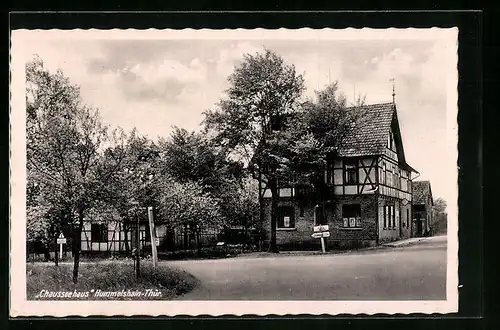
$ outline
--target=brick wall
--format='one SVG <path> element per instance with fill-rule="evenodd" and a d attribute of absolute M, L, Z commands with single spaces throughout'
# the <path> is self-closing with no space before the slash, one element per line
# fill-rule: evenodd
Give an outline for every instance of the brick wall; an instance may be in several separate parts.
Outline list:
<path fill-rule="evenodd" d="M 377 237 L 377 225 L 376 221 L 377 209 L 376 196 L 371 195 L 369 196 L 345 196 L 341 198 L 337 198 L 333 207 L 333 212 L 329 214 L 328 221 L 330 228 L 331 236 L 328 241 L 328 245 L 337 248 L 352 248 L 370 246 L 376 245 Z M 361 211 L 361 222 L 359 228 L 344 228 L 342 212 L 342 204 L 359 204 Z"/>
<path fill-rule="evenodd" d="M 277 243 L 282 249 L 299 250 L 317 249 L 321 246 L 319 240 L 311 237 L 313 232 L 314 220 L 314 207 L 305 207 L 304 210 L 303 217 L 300 216 L 300 208 L 297 203 L 290 199 L 281 199 L 278 205 L 281 206 L 293 206 L 295 209 L 295 228 L 291 229 L 277 229 L 276 236 Z M 271 198 L 264 200 L 264 206 L 265 222 L 264 226 L 267 230 L 266 239 L 270 240 L 271 220 Z"/>
<path fill-rule="evenodd" d="M 377 225 L 376 221 L 377 207 L 376 197 L 373 195 L 369 196 L 346 196 L 341 198 L 337 198 L 334 202 L 326 205 L 325 210 L 325 214 L 330 230 L 331 238 L 326 238 L 325 242 L 328 248 L 352 248 L 376 245 L 377 237 Z M 300 207 L 291 199 L 281 199 L 278 206 L 293 206 L 295 209 L 295 228 L 291 229 L 277 229 L 277 243 L 282 250 L 292 249 L 295 250 L 319 250 L 321 247 L 320 239 L 312 238 L 313 228 L 315 224 L 315 217 L 314 206 L 304 207 L 303 212 L 303 216 L 301 217 Z M 361 211 L 361 222 L 359 228 L 344 228 L 343 224 L 342 209 L 342 204 L 359 204 Z M 265 199 L 264 209 L 265 215 L 265 221 L 264 228 L 267 228 L 267 239 L 270 240 L 271 216 L 271 199 Z"/>

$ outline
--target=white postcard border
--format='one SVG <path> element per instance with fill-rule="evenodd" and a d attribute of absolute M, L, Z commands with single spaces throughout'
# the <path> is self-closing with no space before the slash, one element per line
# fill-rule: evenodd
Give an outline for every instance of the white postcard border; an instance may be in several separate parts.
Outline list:
<path fill-rule="evenodd" d="M 447 287 L 447 300 L 439 301 L 239 301 L 57 301 L 27 301 L 26 296 L 26 247 L 25 243 L 26 231 L 26 194 L 25 97 L 25 62 L 32 54 L 23 54 L 23 44 L 32 38 L 41 39 L 57 39 L 71 36 L 72 40 L 97 38 L 108 39 L 247 39 L 267 40 L 272 39 L 316 39 L 320 41 L 327 40 L 394 39 L 417 40 L 429 39 L 446 41 L 449 52 L 449 73 L 446 77 L 447 95 L 447 142 L 450 163 L 445 165 L 451 169 L 457 169 L 458 149 L 457 111 L 458 99 L 457 44 L 458 28 L 402 29 L 345 29 L 341 30 L 325 29 L 314 30 L 306 28 L 294 30 L 283 29 L 271 30 L 260 29 L 248 30 L 241 29 L 229 30 L 188 29 L 180 30 L 117 30 L 20 30 L 12 31 L 11 58 L 11 88 L 10 137 L 11 141 L 10 158 L 10 316 L 87 316 L 94 315 L 117 316 L 146 315 L 156 316 L 193 315 L 243 315 L 346 314 L 449 313 L 458 311 L 458 170 L 453 172 L 457 185 L 451 188 L 457 204 L 448 205 Z"/>

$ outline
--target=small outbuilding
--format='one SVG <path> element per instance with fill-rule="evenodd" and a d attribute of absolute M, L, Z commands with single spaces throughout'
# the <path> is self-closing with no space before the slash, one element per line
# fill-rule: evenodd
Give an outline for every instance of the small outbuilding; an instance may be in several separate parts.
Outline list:
<path fill-rule="evenodd" d="M 413 216 L 412 227 L 412 237 L 418 237 L 427 236 L 432 233 L 433 223 L 433 213 L 432 215 L 433 199 L 430 181 L 414 181 L 412 184 L 412 211 Z"/>

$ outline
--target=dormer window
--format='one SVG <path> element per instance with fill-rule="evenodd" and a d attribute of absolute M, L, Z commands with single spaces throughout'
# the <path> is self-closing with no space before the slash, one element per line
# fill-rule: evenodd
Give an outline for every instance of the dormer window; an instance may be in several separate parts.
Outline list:
<path fill-rule="evenodd" d="M 389 149 L 394 150 L 394 141 L 392 132 L 390 132 L 388 137 L 387 146 Z"/>

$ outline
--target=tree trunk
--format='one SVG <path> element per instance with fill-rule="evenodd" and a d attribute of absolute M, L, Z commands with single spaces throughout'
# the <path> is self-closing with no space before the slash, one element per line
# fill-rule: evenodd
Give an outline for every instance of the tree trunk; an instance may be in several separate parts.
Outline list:
<path fill-rule="evenodd" d="M 196 234 L 195 238 L 196 236 L 196 241 L 197 251 L 198 255 L 201 255 L 201 251 L 200 238 L 200 232 L 201 231 L 197 230 L 195 236 Z"/>
<path fill-rule="evenodd" d="M 78 279 L 79 265 L 80 258 L 81 242 L 81 234 L 83 226 L 83 218 L 84 220 L 83 212 L 79 212 L 78 217 L 79 217 L 79 221 L 78 226 L 74 234 L 73 243 L 73 253 L 74 261 L 73 276 L 73 280 L 74 284 L 77 284 Z"/>
<path fill-rule="evenodd" d="M 276 233 L 278 217 L 278 213 L 279 191 L 275 179 L 270 180 L 268 185 L 271 192 L 271 233 L 270 248 L 271 252 L 276 253 L 278 252 L 277 248 L 276 239 Z"/>
<path fill-rule="evenodd" d="M 47 262 L 51 261 L 50 260 L 50 247 L 51 245 L 49 240 L 49 242 L 45 241 L 43 247 L 42 245 L 44 256 L 44 260 Z"/>
<path fill-rule="evenodd" d="M 184 225 L 183 238 L 184 251 L 185 250 L 189 249 L 188 248 L 188 238 L 187 225 Z"/>

